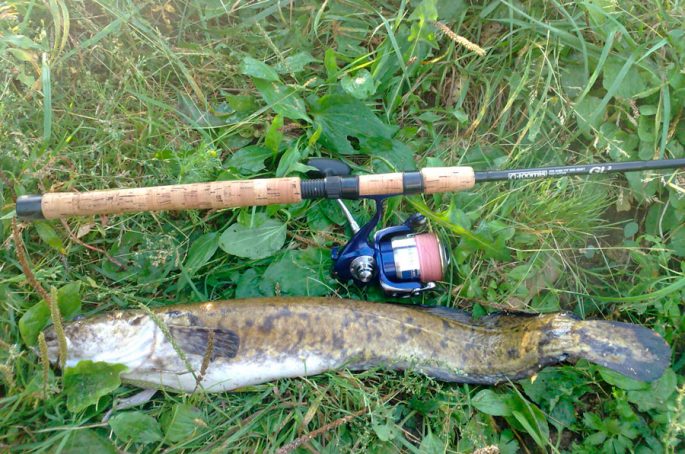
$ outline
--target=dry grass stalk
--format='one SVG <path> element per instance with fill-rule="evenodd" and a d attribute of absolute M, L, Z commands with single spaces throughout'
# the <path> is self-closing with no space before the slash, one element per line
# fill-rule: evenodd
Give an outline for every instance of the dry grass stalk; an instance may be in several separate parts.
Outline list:
<path fill-rule="evenodd" d="M 200 383 L 203 379 L 205 375 L 211 359 L 213 354 L 214 346 L 214 330 L 209 330 L 208 334 L 207 347 L 201 364 L 201 368 L 196 380 L 196 386 L 199 387 Z"/>
<path fill-rule="evenodd" d="M 11 367 L 7 365 L 0 364 L 0 373 L 4 380 L 7 385 L 7 389 L 9 390 L 15 387 L 14 375 Z"/>
<path fill-rule="evenodd" d="M 301 436 L 280 448 L 275 452 L 278 454 L 287 454 L 298 448 L 303 444 L 320 435 L 348 422 L 353 419 L 369 411 L 365 408 L 356 412 L 340 418 L 313 431 Z"/>
<path fill-rule="evenodd" d="M 49 367 L 49 360 L 47 343 L 46 342 L 44 332 L 41 332 L 38 337 L 38 341 L 40 357 L 42 367 L 43 383 L 43 397 L 45 400 L 48 396 Z"/>
<path fill-rule="evenodd" d="M 59 355 L 58 360 L 60 368 L 64 368 L 67 356 L 67 344 L 62 322 L 61 315 L 57 301 L 57 291 L 55 287 L 51 287 L 50 297 L 47 299 L 50 309 L 51 316 L 59 349 Z"/>
<path fill-rule="evenodd" d="M 24 243 L 21 237 L 21 231 L 16 221 L 16 217 L 12 219 L 12 231 L 16 249 L 16 254 L 22 268 L 24 275 L 31 286 L 46 302 L 49 302 L 50 296 L 47 292 L 37 280 L 30 267 L 26 256 Z"/>
<path fill-rule="evenodd" d="M 463 47 L 481 56 L 485 56 L 486 52 L 483 48 L 464 37 L 455 33 L 448 26 L 441 22 L 435 22 L 436 27 L 440 30 L 453 41 Z"/>

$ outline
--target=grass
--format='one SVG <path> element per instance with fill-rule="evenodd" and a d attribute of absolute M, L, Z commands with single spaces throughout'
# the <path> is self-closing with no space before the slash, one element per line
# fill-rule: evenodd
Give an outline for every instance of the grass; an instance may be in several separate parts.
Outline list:
<path fill-rule="evenodd" d="M 139 186 L 299 173 L 295 162 L 319 155 L 345 159 L 363 173 L 415 165 L 463 164 L 485 169 L 685 156 L 685 8 L 680 2 L 500 2 L 422 1 L 122 2 L 0 1 L 0 321 L 0 450 L 73 452 L 84 446 L 133 451 L 273 451 L 313 432 L 299 451 L 373 451 L 466 452 L 497 445 L 500 451 L 673 452 L 683 449 L 685 378 L 683 291 L 685 244 L 685 178 L 668 172 L 480 185 L 469 192 L 391 200 L 384 223 L 399 223 L 415 210 L 430 213 L 431 227 L 448 238 L 453 259 L 442 289 L 416 302 L 460 307 L 482 314 L 502 308 L 545 312 L 565 309 L 587 317 L 631 321 L 655 329 L 674 347 L 672 366 L 665 378 L 648 388 L 634 386 L 586 362 L 546 369 L 535 379 L 493 387 L 442 384 L 414 373 L 342 371 L 304 379 L 285 379 L 242 392 L 215 395 L 158 394 L 140 410 L 133 435 L 100 421 L 114 400 L 135 394 L 136 388 L 122 385 L 82 411 L 69 411 L 61 372 L 46 371 L 20 334 L 17 321 L 41 299 L 23 274 L 10 233 L 15 196 L 28 193 Z M 328 248 L 348 238 L 343 216 L 332 202 L 210 212 L 154 213 L 87 218 L 22 226 L 31 269 L 46 290 L 79 282 L 80 313 L 89 315 L 115 308 L 164 305 L 258 294 L 331 294 L 358 299 L 383 300 L 381 293 L 335 283 L 328 276 Z M 286 242 L 266 258 L 241 258 L 218 249 L 201 260 L 190 250 L 201 238 L 266 215 L 287 229 Z M 370 120 L 346 126 L 350 144 L 329 137 L 316 113 L 316 100 L 327 94 L 361 98 L 370 115 L 393 127 L 391 136 L 368 142 Z M 277 98 L 240 67 L 246 56 L 277 70 L 285 95 Z M 276 265 L 286 255 L 297 258 L 320 283 L 311 288 Z M 486 395 L 514 408 L 522 418 L 497 414 L 480 403 Z M 371 217 L 371 203 L 350 203 L 359 219 Z"/>

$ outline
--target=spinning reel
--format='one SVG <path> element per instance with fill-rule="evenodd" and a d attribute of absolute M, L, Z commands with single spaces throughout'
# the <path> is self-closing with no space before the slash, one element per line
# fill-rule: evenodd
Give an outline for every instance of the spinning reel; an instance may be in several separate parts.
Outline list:
<path fill-rule="evenodd" d="M 341 199 L 336 199 L 352 228 L 353 236 L 345 246 L 332 248 L 333 276 L 344 282 L 352 281 L 359 285 L 367 285 L 377 281 L 386 293 L 395 297 L 406 297 L 413 296 L 436 287 L 436 281 L 442 280 L 447 265 L 449 261 L 447 251 L 435 233 L 420 233 L 421 228 L 427 223 L 425 217 L 417 213 L 412 215 L 401 225 L 388 227 L 377 231 L 370 240 L 371 235 L 383 216 L 385 199 L 393 195 L 367 197 L 375 201 L 376 211 L 370 221 L 360 228 Z M 308 165 L 317 168 L 309 175 L 317 178 L 342 177 L 350 175 L 350 168 L 342 162 L 330 159 L 319 158 L 308 161 Z"/>

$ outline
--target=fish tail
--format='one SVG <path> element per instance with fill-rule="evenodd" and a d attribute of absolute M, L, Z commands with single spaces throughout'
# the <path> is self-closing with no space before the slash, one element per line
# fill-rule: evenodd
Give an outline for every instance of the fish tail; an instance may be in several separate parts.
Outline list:
<path fill-rule="evenodd" d="M 572 344 L 569 348 L 568 354 L 577 358 L 583 358 L 634 379 L 647 382 L 658 379 L 669 365 L 671 357 L 671 348 L 659 334 L 643 326 L 613 321 L 588 320 L 575 322 L 571 336 Z"/>

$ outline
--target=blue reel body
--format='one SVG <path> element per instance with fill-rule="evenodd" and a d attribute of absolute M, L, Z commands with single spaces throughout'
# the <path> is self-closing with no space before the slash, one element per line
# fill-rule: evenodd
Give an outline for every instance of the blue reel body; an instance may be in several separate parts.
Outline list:
<path fill-rule="evenodd" d="M 359 229 L 344 247 L 336 247 L 332 249 L 332 258 L 334 262 L 333 275 L 338 279 L 344 282 L 353 281 L 359 285 L 365 285 L 376 281 L 380 284 L 384 291 L 392 296 L 413 296 L 436 287 L 435 282 L 422 282 L 418 259 L 412 261 L 408 264 L 398 262 L 398 256 L 401 252 L 406 256 L 417 256 L 411 253 L 411 247 L 398 247 L 396 242 L 411 239 L 416 232 L 416 228 L 425 223 L 425 218 L 418 214 L 413 215 L 402 224 L 385 228 L 377 231 L 371 240 L 371 234 L 382 218 L 385 197 L 375 197 L 376 207 L 376 212 L 370 221 Z M 446 261 L 446 254 L 443 249 L 440 257 Z"/>

